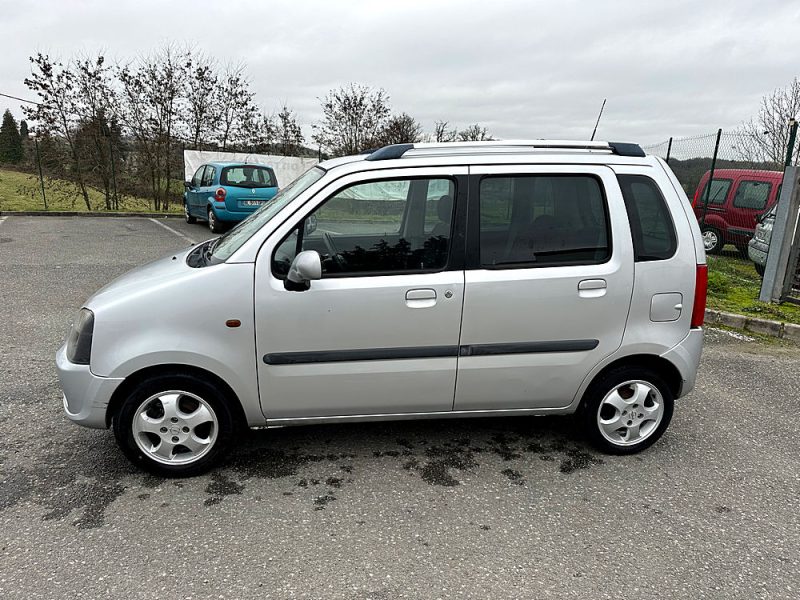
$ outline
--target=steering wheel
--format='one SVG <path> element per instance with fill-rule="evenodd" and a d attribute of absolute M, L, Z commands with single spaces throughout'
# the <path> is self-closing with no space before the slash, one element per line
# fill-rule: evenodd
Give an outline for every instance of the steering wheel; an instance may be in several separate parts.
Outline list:
<path fill-rule="evenodd" d="M 346 265 L 344 259 L 338 252 L 334 244 L 333 239 L 329 232 L 323 231 L 322 234 L 323 241 L 330 257 L 342 272 L 346 270 Z"/>

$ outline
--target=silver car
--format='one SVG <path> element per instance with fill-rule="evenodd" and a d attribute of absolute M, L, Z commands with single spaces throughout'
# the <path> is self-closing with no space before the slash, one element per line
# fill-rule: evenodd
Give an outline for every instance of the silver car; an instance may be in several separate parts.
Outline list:
<path fill-rule="evenodd" d="M 692 391 L 701 354 L 706 275 L 704 248 L 691 206 L 669 166 L 630 143 L 537 141 L 393 145 L 368 154 L 330 160 L 313 167 L 229 233 L 134 270 L 97 292 L 85 303 L 56 358 L 67 416 L 79 425 L 113 429 L 122 451 L 137 465 L 164 476 L 199 474 L 217 462 L 244 428 L 399 419 L 577 414 L 590 440 L 603 451 L 619 454 L 638 452 L 654 443 L 670 424 L 675 400 Z"/>
<path fill-rule="evenodd" d="M 776 213 L 776 206 L 757 219 L 757 223 L 754 234 L 748 245 L 748 256 L 754 264 L 755 269 L 759 275 L 763 277 L 765 270 Z"/>

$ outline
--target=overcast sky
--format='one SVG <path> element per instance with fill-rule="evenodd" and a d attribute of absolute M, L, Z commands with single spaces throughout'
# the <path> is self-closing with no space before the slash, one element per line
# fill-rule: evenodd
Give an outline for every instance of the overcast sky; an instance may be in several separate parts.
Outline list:
<path fill-rule="evenodd" d="M 188 43 L 223 62 L 245 62 L 258 101 L 268 111 L 276 111 L 284 100 L 297 112 L 308 137 L 311 123 L 320 118 L 319 99 L 330 89 L 352 81 L 387 89 L 394 110 L 411 113 L 429 132 L 441 118 L 461 127 L 479 121 L 496 137 L 589 139 L 603 97 L 609 98 L 597 138 L 652 143 L 674 136 L 696 135 L 734 127 L 756 112 L 761 96 L 800 75 L 800 0 L 650 1 L 559 0 L 550 2 L 485 0 L 478 2 L 441 0 L 345 1 L 252 1 L 48 0 L 34 1 L 0 0 L 0 92 L 32 98 L 22 81 L 30 73 L 28 56 L 39 51 L 66 59 L 78 52 L 93 53 L 101 49 L 113 60 L 123 61 L 171 42 Z M 19 102 L 0 97 L 0 111 L 10 108 L 20 118 Z"/>

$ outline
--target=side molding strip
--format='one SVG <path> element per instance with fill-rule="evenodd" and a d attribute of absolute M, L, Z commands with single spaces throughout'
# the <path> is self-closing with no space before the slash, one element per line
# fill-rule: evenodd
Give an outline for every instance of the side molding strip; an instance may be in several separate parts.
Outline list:
<path fill-rule="evenodd" d="M 425 347 L 377 348 L 346 350 L 339 350 L 279 353 L 268 354 L 263 357 L 264 362 L 269 365 L 288 365 L 318 363 L 388 360 L 451 357 L 456 357 L 458 353 L 458 346 L 429 346 Z"/>
<path fill-rule="evenodd" d="M 584 340 L 567 340 L 509 343 L 450 346 L 407 347 L 395 348 L 380 348 L 277 353 L 266 354 L 263 358 L 264 363 L 270 365 L 291 365 L 321 363 L 411 359 L 500 355 L 534 353 L 555 353 L 589 351 L 597 347 L 600 340 L 592 339 Z"/>
<path fill-rule="evenodd" d="M 466 345 L 460 347 L 460 356 L 483 356 L 513 354 L 576 352 L 594 350 L 599 344 L 599 340 L 593 339 L 583 340 L 566 340 L 512 343 Z"/>

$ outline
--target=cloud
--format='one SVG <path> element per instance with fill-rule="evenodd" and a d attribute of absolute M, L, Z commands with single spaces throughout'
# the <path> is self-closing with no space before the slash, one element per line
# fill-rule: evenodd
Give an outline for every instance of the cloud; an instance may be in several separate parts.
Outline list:
<path fill-rule="evenodd" d="M 40 50 L 63 56 L 103 49 L 112 59 L 125 60 L 169 42 L 188 43 L 221 61 L 245 62 L 259 101 L 269 110 L 277 110 L 284 100 L 296 110 L 309 135 L 309 124 L 320 117 L 319 98 L 332 88 L 353 81 L 387 89 L 395 109 L 415 116 L 430 131 L 438 118 L 462 127 L 479 121 L 498 137 L 588 138 L 603 98 L 609 98 L 597 137 L 654 143 L 671 136 L 693 135 L 734 127 L 757 111 L 760 96 L 800 75 L 795 34 L 800 24 L 800 3 L 789 0 L 692 2 L 685 0 L 667 2 L 565 0 L 560 2 L 407 0 L 403 2 L 348 1 L 242 2 L 85 1 L 81 3 L 54 1 L 8 4 L 0 30 L 5 48 L 0 60 L 0 91 L 30 97 L 21 80 L 29 73 L 27 56 Z M 10 106 L 19 114 L 17 102 L 0 100 L 0 109 Z"/>

